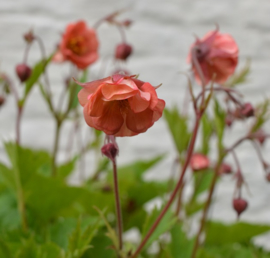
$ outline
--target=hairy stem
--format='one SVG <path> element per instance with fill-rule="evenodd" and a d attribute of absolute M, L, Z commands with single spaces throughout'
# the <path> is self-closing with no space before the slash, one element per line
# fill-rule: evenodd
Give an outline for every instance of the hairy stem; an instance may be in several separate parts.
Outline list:
<path fill-rule="evenodd" d="M 216 166 L 214 172 L 214 176 L 211 182 L 210 188 L 206 202 L 204 208 L 202 218 L 201 220 L 199 229 L 195 239 L 195 243 L 194 244 L 192 253 L 191 258 L 195 258 L 198 250 L 200 238 L 202 233 L 204 229 L 205 224 L 208 212 L 212 199 L 216 183 L 218 178 L 218 174 L 223 158 L 223 157 L 219 159 L 219 161 Z"/>
<path fill-rule="evenodd" d="M 56 129 L 54 144 L 52 156 L 52 176 L 56 176 L 57 171 L 55 170 L 57 169 L 56 164 L 56 158 L 58 150 L 59 142 L 60 131 L 62 123 L 60 120 L 57 120 Z"/>
<path fill-rule="evenodd" d="M 135 252 L 131 257 L 132 258 L 133 258 L 137 257 L 147 242 L 150 237 L 153 233 L 168 210 L 172 204 L 177 194 L 183 183 L 184 176 L 192 155 L 194 147 L 198 132 L 200 121 L 202 114 L 197 114 L 196 119 L 195 126 L 194 126 L 192 138 L 189 145 L 187 156 L 185 163 L 183 167 L 181 175 L 179 180 L 173 192 L 172 193 L 170 198 L 158 217 L 152 226 L 149 230 L 139 246 Z"/>
<path fill-rule="evenodd" d="M 121 250 L 123 245 L 122 238 L 122 220 L 121 207 L 120 202 L 119 191 L 117 175 L 117 168 L 116 161 L 115 159 L 111 162 L 113 162 L 113 170 L 114 184 L 114 188 L 115 202 L 116 206 L 117 224 L 118 231 L 119 247 L 119 251 Z"/>

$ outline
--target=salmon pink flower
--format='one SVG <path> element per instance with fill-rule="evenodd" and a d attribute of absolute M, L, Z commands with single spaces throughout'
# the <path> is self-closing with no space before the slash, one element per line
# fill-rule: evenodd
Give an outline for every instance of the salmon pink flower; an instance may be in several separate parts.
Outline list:
<path fill-rule="evenodd" d="M 78 96 L 80 104 L 84 107 L 84 117 L 86 122 L 89 126 L 102 131 L 108 135 L 121 136 L 133 136 L 146 131 L 161 117 L 165 104 L 165 100 L 158 99 L 155 88 L 150 83 L 141 81 L 135 78 L 135 76 L 126 76 L 118 74 L 111 75 L 112 76 L 96 81 L 85 83 L 76 82 L 83 87 Z"/>
<path fill-rule="evenodd" d="M 224 83 L 227 79 L 230 76 L 234 73 L 236 66 L 238 62 L 238 47 L 236 43 L 232 37 L 228 34 L 222 34 L 217 30 L 208 33 L 201 39 L 197 39 L 195 43 L 191 47 L 189 55 L 187 61 L 192 64 L 192 68 L 195 75 L 196 80 L 202 84 L 206 84 L 213 79 L 216 83 Z M 200 74 L 199 67 L 204 78 L 204 83 L 200 75 Z"/>
<path fill-rule="evenodd" d="M 84 69 L 91 64 L 95 62 L 98 58 L 98 54 L 97 52 L 99 43 L 97 39 L 95 30 L 91 28 L 87 28 L 87 24 L 83 21 L 79 21 L 73 24 L 69 24 L 66 28 L 66 30 L 62 37 L 62 40 L 60 44 L 59 49 L 55 55 L 54 54 L 53 60 L 57 62 L 62 62 L 67 60 L 72 62 L 74 64 L 80 69 Z"/>

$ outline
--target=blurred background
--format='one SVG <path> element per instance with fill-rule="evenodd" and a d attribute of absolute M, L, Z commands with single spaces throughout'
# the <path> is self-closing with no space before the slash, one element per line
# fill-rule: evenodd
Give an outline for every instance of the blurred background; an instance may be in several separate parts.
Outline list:
<path fill-rule="evenodd" d="M 18 86 L 19 84 L 15 74 L 15 66 L 22 61 L 25 45 L 22 35 L 31 28 L 43 39 L 48 55 L 54 50 L 67 24 L 79 20 L 84 20 L 92 27 L 96 21 L 114 11 L 125 8 L 127 9 L 120 17 L 135 21 L 127 31 L 127 42 L 133 46 L 133 54 L 124 67 L 132 74 L 139 74 L 141 80 L 148 81 L 153 85 L 163 84 L 158 90 L 159 98 L 165 99 L 168 108 L 177 105 L 181 110 L 186 88 L 186 78 L 179 73 L 189 69 L 186 59 L 190 46 L 194 40 L 194 35 L 201 37 L 218 24 L 221 33 L 230 33 L 238 44 L 240 51 L 239 68 L 243 67 L 247 58 L 251 58 L 251 72 L 248 82 L 239 88 L 246 100 L 254 104 L 259 103 L 270 96 L 269 82 L 270 78 L 270 0 L 260 0 L 236 1 L 230 0 L 222 1 L 208 0 L 204 1 L 172 0 L 163 1 L 151 0 L 124 1 L 96 0 L 48 0 L 44 1 L 30 0 L 0 0 L 0 70 L 7 73 Z M 135 137 L 118 139 L 120 150 L 119 163 L 123 164 L 138 158 L 149 158 L 157 154 L 166 153 L 166 158 L 160 166 L 152 170 L 146 177 L 161 180 L 169 175 L 176 153 L 165 121 L 162 119 L 145 133 Z M 266 182 L 262 168 L 253 150 L 248 143 L 240 146 L 237 151 L 249 189 L 244 189 L 244 194 L 249 200 L 249 209 L 243 214 L 242 219 L 254 222 L 270 223 L 270 184 Z M 51 149 L 53 141 L 55 124 L 36 86 L 26 104 L 22 120 L 22 144 L 29 147 Z M 98 30 L 98 36 L 100 40 L 100 54 L 102 58 L 90 68 L 91 79 L 108 76 L 113 72 L 115 46 L 122 41 L 116 28 L 104 23 Z M 221 179 L 221 184 L 217 187 L 215 202 L 209 215 L 229 222 L 235 220 L 235 213 L 231 207 L 231 203 L 235 182 L 231 177 Z M 15 123 L 16 111 L 14 98 L 10 95 L 5 104 L 0 110 L 0 160 L 7 160 L 3 148 L 3 141 L 15 138 Z M 69 65 L 62 66 L 51 64 L 48 71 L 56 101 L 64 85 L 64 81 L 69 73 Z M 247 124 L 238 122 L 227 133 L 227 142 L 228 146 L 240 136 L 246 134 Z M 61 134 L 59 161 L 65 160 L 67 144 L 71 125 L 66 123 Z M 40 57 L 39 49 L 35 44 L 30 53 L 28 64 L 33 65 Z M 270 247 L 267 235 L 256 239 L 257 243 Z M 91 165 L 94 161 L 92 155 L 86 161 L 87 174 L 91 173 Z M 82 121 L 82 142 L 90 131 Z M 263 147 L 266 160 L 270 152 L 270 141 Z M 75 174 L 71 181 L 78 184 L 78 178 Z M 266 123 L 265 131 L 270 133 L 270 125 Z M 215 152 L 211 158 L 214 160 Z"/>

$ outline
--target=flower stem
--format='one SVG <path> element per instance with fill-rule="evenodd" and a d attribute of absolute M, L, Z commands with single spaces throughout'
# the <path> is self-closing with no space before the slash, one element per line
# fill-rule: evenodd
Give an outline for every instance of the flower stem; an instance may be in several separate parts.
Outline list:
<path fill-rule="evenodd" d="M 217 180 L 218 176 L 218 174 L 223 158 L 224 157 L 220 158 L 215 168 L 214 175 L 213 179 L 212 179 L 210 188 L 209 193 L 207 198 L 206 203 L 204 207 L 203 213 L 200 225 L 198 232 L 196 236 L 195 242 L 194 244 L 192 253 L 191 258 L 195 258 L 196 256 L 199 245 L 200 237 L 202 233 L 204 228 L 207 215 L 212 199 L 212 198 Z"/>
<path fill-rule="evenodd" d="M 16 142 L 19 146 L 20 144 L 20 130 L 21 120 L 23 109 L 24 108 L 18 105 L 18 110 L 16 122 Z"/>
<path fill-rule="evenodd" d="M 123 245 L 122 238 L 122 218 L 120 202 L 119 191 L 118 184 L 117 173 L 117 169 L 116 160 L 114 159 L 112 161 L 113 165 L 113 169 L 114 185 L 115 204 L 116 206 L 117 224 L 118 231 L 119 247 L 119 251 L 121 250 Z"/>
<path fill-rule="evenodd" d="M 196 120 L 191 141 L 190 142 L 188 150 L 187 157 L 184 165 L 182 171 L 180 178 L 173 192 L 172 193 L 170 198 L 158 217 L 148 232 L 135 252 L 131 257 L 132 258 L 133 258 L 137 257 L 147 242 L 150 237 L 153 233 L 168 210 L 172 204 L 183 183 L 184 176 L 191 157 L 193 152 L 194 147 L 198 132 L 200 121 L 202 114 L 200 113 L 196 115 Z"/>
<path fill-rule="evenodd" d="M 62 123 L 60 120 L 58 120 L 56 126 L 56 131 L 55 135 L 54 146 L 52 156 L 52 176 L 56 176 L 56 158 L 58 150 L 59 143 L 59 139 L 60 131 Z"/>

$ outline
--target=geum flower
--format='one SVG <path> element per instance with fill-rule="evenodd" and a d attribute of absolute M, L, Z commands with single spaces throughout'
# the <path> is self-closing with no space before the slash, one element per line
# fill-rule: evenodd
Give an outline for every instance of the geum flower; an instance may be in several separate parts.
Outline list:
<path fill-rule="evenodd" d="M 121 136 L 133 136 L 144 132 L 154 124 L 162 115 L 163 110 L 165 106 L 165 101 L 157 98 L 156 89 L 150 83 L 141 81 L 133 77 L 136 76 L 127 76 L 116 74 L 109 77 L 96 81 L 85 83 L 76 82 L 84 88 L 79 92 L 78 97 L 80 103 L 84 108 L 84 117 L 86 122 L 89 126 L 102 131 L 108 135 Z"/>
<path fill-rule="evenodd" d="M 56 53 L 52 59 L 56 62 L 62 62 L 67 60 L 71 62 L 75 65 L 80 69 L 84 69 L 94 62 L 98 59 L 98 54 L 97 52 L 99 43 L 97 39 L 95 30 L 91 28 L 87 28 L 87 24 L 83 21 L 79 21 L 73 24 L 69 24 L 66 28 L 66 30 L 62 37 L 62 40 Z"/>
<path fill-rule="evenodd" d="M 234 72 L 238 62 L 238 47 L 234 39 L 228 34 L 222 34 L 217 30 L 208 32 L 202 39 L 197 39 L 195 43 L 191 46 L 187 61 L 192 64 L 192 69 L 194 73 L 195 77 L 198 82 L 202 84 L 206 84 L 212 80 L 217 83 L 224 83 Z M 201 77 L 195 62 L 196 62 L 200 69 L 204 78 L 203 82 Z"/>

